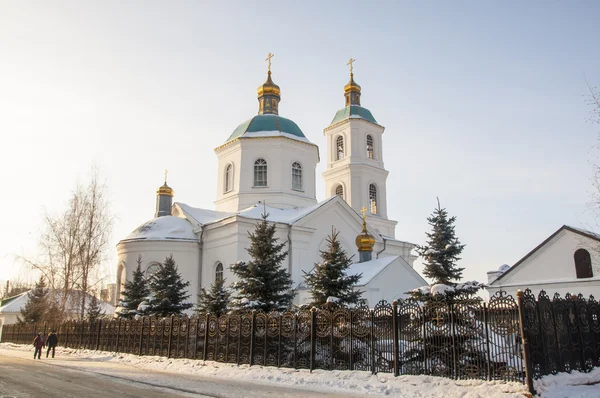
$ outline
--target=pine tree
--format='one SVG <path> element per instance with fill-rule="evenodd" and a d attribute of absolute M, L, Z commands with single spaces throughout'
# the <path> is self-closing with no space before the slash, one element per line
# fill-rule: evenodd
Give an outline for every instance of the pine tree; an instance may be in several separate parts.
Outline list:
<path fill-rule="evenodd" d="M 89 322 L 94 322 L 103 317 L 105 313 L 102 309 L 100 300 L 95 296 L 94 292 L 92 292 L 91 298 L 88 304 L 86 314 L 87 312 L 87 317 L 86 317 Z"/>
<path fill-rule="evenodd" d="M 185 290 L 189 286 L 189 282 L 184 282 L 182 279 L 172 255 L 167 257 L 156 272 L 149 278 L 150 296 L 146 303 L 145 308 L 141 311 L 143 315 L 162 317 L 174 315 L 180 315 L 185 310 L 191 308 L 193 304 L 185 301 L 190 297 Z"/>
<path fill-rule="evenodd" d="M 44 321 L 50 311 L 52 303 L 50 301 L 49 290 L 46 285 L 44 278 L 40 277 L 39 281 L 35 285 L 33 289 L 28 294 L 28 300 L 24 308 L 21 309 L 21 317 L 18 317 L 18 321 L 22 323 L 36 323 Z"/>
<path fill-rule="evenodd" d="M 251 244 L 247 250 L 252 259 L 248 263 L 239 261 L 231 267 L 232 272 L 240 279 L 232 285 L 237 294 L 231 302 L 234 309 L 242 310 L 283 311 L 290 308 L 295 293 L 291 290 L 292 284 L 291 276 L 282 266 L 282 262 L 287 256 L 288 252 L 283 250 L 285 243 L 278 244 L 278 239 L 274 237 L 276 230 L 276 225 L 267 223 L 268 214 L 262 214 L 262 221 L 257 224 L 254 232 L 249 234 Z"/>
<path fill-rule="evenodd" d="M 219 316 L 227 311 L 231 294 L 224 284 L 224 278 L 219 278 L 212 283 L 208 291 L 203 287 L 198 297 L 198 301 L 195 310 L 196 313 L 210 313 Z"/>
<path fill-rule="evenodd" d="M 428 240 L 426 245 L 422 246 L 417 246 L 416 250 L 419 255 L 423 257 L 425 267 L 423 273 L 434 281 L 435 284 L 443 284 L 451 286 L 462 277 L 462 271 L 465 269 L 457 267 L 456 263 L 465 246 L 461 244 L 455 234 L 455 229 L 454 224 L 456 220 L 454 216 L 449 218 L 446 210 L 441 207 L 438 198 L 438 206 L 427 220 L 432 229 L 432 233 L 426 233 Z"/>
<path fill-rule="evenodd" d="M 347 275 L 346 273 L 352 262 L 352 257 L 348 258 L 346 253 L 342 248 L 338 239 L 339 232 L 332 228 L 332 233 L 327 239 L 327 249 L 320 252 L 322 261 L 315 264 L 311 272 L 304 272 L 304 280 L 310 291 L 313 299 L 311 305 L 322 305 L 326 303 L 328 298 L 332 297 L 336 298 L 337 305 L 342 306 L 355 305 L 361 301 L 362 291 L 355 291 L 353 288 L 363 275 Z"/>
<path fill-rule="evenodd" d="M 137 260 L 137 267 L 133 274 L 133 281 L 126 281 L 122 294 L 123 296 L 119 304 L 119 311 L 117 314 L 118 317 L 128 319 L 140 314 L 138 313 L 138 307 L 142 301 L 146 300 L 150 292 L 147 282 L 141 269 L 142 258 L 140 254 Z"/>

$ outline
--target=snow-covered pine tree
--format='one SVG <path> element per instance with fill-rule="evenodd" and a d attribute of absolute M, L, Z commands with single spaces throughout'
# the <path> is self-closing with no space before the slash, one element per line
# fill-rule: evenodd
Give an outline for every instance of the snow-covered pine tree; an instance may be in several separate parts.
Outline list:
<path fill-rule="evenodd" d="M 340 306 L 356 305 L 361 301 L 362 291 L 354 290 L 354 286 L 361 278 L 363 274 L 353 275 L 347 275 L 346 272 L 351 265 L 353 256 L 349 258 L 341 246 L 338 238 L 339 232 L 332 228 L 332 234 L 327 237 L 327 249 L 320 252 L 322 261 L 315 264 L 313 269 L 309 272 L 304 272 L 304 280 L 312 296 L 312 305 L 316 306 L 325 304 L 329 297 L 336 298 L 336 304 Z"/>
<path fill-rule="evenodd" d="M 231 294 L 224 284 L 225 280 L 223 278 L 219 278 L 212 283 L 208 291 L 203 287 L 198 297 L 198 301 L 195 310 L 196 313 L 210 313 L 219 316 L 227 311 Z"/>
<path fill-rule="evenodd" d="M 105 313 L 102 309 L 100 300 L 96 297 L 95 292 L 91 292 L 91 297 L 88 303 L 86 313 L 86 320 L 90 322 L 96 322 L 98 319 L 104 317 Z"/>
<path fill-rule="evenodd" d="M 456 264 L 465 246 L 461 244 L 455 234 L 455 229 L 454 225 L 456 217 L 448 217 L 447 211 L 441 207 L 438 198 L 438 206 L 427 220 L 432 229 L 431 233 L 426 233 L 428 240 L 424 246 L 417 246 L 416 250 L 419 255 L 423 257 L 425 267 L 423 273 L 429 278 L 433 279 L 434 284 L 442 284 L 451 286 L 461 278 L 464 268 L 459 268 Z"/>
<path fill-rule="evenodd" d="M 160 266 L 158 270 L 149 278 L 149 285 L 151 293 L 147 300 L 147 304 L 142 312 L 143 315 L 162 317 L 174 315 L 181 315 L 183 311 L 191 308 L 194 304 L 187 302 L 189 295 L 185 290 L 189 285 L 188 281 L 184 282 L 179 274 L 177 266 L 171 254 Z"/>
<path fill-rule="evenodd" d="M 28 294 L 28 300 L 24 308 L 21 309 L 21 317 L 18 317 L 18 321 L 22 323 L 35 323 L 44 321 L 49 312 L 51 305 L 49 293 L 49 289 L 48 288 L 42 275 L 33 288 Z"/>
<path fill-rule="evenodd" d="M 137 268 L 133 273 L 133 277 L 132 281 L 126 281 L 122 294 L 123 296 L 119 304 L 117 315 L 120 318 L 130 319 L 139 314 L 137 309 L 141 302 L 147 298 L 150 292 L 147 281 L 142 270 L 141 271 L 142 258 L 140 254 L 137 260 Z"/>
<path fill-rule="evenodd" d="M 289 252 L 283 250 L 285 243 L 278 244 L 278 239 L 274 237 L 276 230 L 276 225 L 267 223 L 268 214 L 262 214 L 262 221 L 257 224 L 254 232 L 248 234 L 251 241 L 250 247 L 246 249 L 252 258 L 248 263 L 239 261 L 231 266 L 231 270 L 240 279 L 231 286 L 237 291 L 232 303 L 232 308 L 236 310 L 243 310 L 284 311 L 290 308 L 294 295 L 292 284 L 291 276 L 281 265 Z"/>

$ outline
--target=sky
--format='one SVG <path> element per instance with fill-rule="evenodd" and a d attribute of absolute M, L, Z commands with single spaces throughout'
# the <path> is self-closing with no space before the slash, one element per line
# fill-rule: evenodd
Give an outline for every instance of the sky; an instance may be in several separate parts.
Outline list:
<path fill-rule="evenodd" d="M 53 215 L 63 210 L 77 182 L 84 182 L 94 164 L 104 178 L 115 219 L 110 255 L 104 267 L 116 273 L 116 243 L 154 215 L 156 188 L 163 183 L 164 169 L 169 169 L 168 183 L 175 191 L 175 201 L 211 209 L 216 196 L 217 159 L 214 152 L 240 123 L 257 114 L 256 88 L 266 80 L 266 55 L 271 51 L 273 79 L 282 89 L 280 114 L 295 121 L 309 139 L 320 147 L 321 161 L 317 169 L 317 200 L 324 200 L 325 138 L 322 131 L 344 105 L 343 88 L 348 80 L 348 58 L 354 58 L 355 81 L 362 86 L 362 103 L 386 129 L 383 138 L 383 160 L 388 171 L 388 217 L 397 221 L 396 238 L 423 245 L 437 197 L 456 222 L 456 235 L 466 246 L 459 265 L 465 268 L 464 279 L 486 281 L 486 272 L 505 263 L 512 265 L 564 224 L 600 231 L 592 201 L 594 164 L 600 164 L 596 147 L 600 126 L 590 122 L 586 80 L 600 86 L 599 23 L 600 3 L 592 1 L 562 2 L 398 1 L 226 1 L 43 1 L 3 0 L 0 4 L 0 181 L 5 188 L 0 198 L 0 280 L 26 278 L 28 271 L 15 257 L 35 257 L 46 211 Z"/>

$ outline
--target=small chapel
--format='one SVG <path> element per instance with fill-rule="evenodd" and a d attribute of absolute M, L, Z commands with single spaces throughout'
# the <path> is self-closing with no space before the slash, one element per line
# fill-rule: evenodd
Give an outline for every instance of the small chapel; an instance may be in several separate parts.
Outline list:
<path fill-rule="evenodd" d="M 311 142 L 295 122 L 279 115 L 280 88 L 273 80 L 269 53 L 267 79 L 258 89 L 258 114 L 238 125 L 215 151 L 219 172 L 214 209 L 204 209 L 174 201 L 174 190 L 165 182 L 156 192 L 156 210 L 153 218 L 143 223 L 117 244 L 118 261 L 116 287 L 116 301 L 120 298 L 126 280 L 130 280 L 140 258 L 143 271 L 149 275 L 172 253 L 183 280 L 189 281 L 190 301 L 194 303 L 201 288 L 207 288 L 218 279 L 225 279 L 228 285 L 236 279 L 229 266 L 239 261 L 250 261 L 248 232 L 252 232 L 264 213 L 268 214 L 268 222 L 275 223 L 279 242 L 285 242 L 288 253 L 283 265 L 291 275 L 296 293 L 294 304 L 301 305 L 310 301 L 311 297 L 303 282 L 304 271 L 309 273 L 320 260 L 320 251 L 326 249 L 326 239 L 335 227 L 342 246 L 355 262 L 348 271 L 350 275 L 363 274 L 355 289 L 362 290 L 365 302 L 371 307 L 381 300 L 391 301 L 405 297 L 407 291 L 428 284 L 412 267 L 416 257 L 412 252 L 414 244 L 396 239 L 395 230 L 397 222 L 388 218 L 386 186 L 388 174 L 383 161 L 383 126 L 378 123 L 371 111 L 361 105 L 361 87 L 355 82 L 352 64 L 355 60 L 350 59 L 350 79 L 344 88 L 345 106 L 336 112 L 330 124 L 323 129 L 327 144 L 325 149 L 327 166 L 323 176 L 327 198 L 319 202 L 316 197 L 316 166 L 320 160 L 319 147 Z"/>

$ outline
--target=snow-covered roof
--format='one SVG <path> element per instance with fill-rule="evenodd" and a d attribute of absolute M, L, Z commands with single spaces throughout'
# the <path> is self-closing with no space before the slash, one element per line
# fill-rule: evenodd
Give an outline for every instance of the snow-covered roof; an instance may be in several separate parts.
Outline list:
<path fill-rule="evenodd" d="M 250 219 L 261 220 L 264 212 L 268 213 L 267 221 L 286 224 L 293 224 L 313 212 L 327 203 L 335 199 L 335 196 L 311 206 L 298 208 L 283 209 L 261 204 L 256 204 L 245 209 L 235 212 L 220 212 L 192 207 L 186 204 L 179 202 L 175 203 L 185 214 L 191 217 L 201 225 L 205 225 L 220 221 L 228 218 L 236 216 Z"/>
<path fill-rule="evenodd" d="M 21 308 L 23 308 L 28 301 L 28 292 L 24 292 L 19 295 L 14 297 L 10 300 L 2 300 L 8 302 L 0 308 L 0 313 L 20 313 Z"/>
<path fill-rule="evenodd" d="M 362 273 L 362 277 L 357 284 L 357 286 L 363 286 L 367 284 L 390 264 L 400 257 L 398 256 L 391 256 L 375 259 L 370 261 L 355 263 L 350 266 L 347 271 L 347 275 L 357 275 Z"/>
<path fill-rule="evenodd" d="M 197 237 L 190 222 L 183 218 L 172 216 L 162 216 L 146 222 L 138 227 L 122 241 L 143 240 L 177 240 L 196 241 Z"/>

